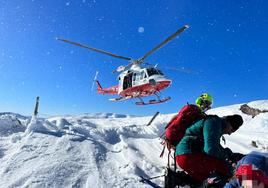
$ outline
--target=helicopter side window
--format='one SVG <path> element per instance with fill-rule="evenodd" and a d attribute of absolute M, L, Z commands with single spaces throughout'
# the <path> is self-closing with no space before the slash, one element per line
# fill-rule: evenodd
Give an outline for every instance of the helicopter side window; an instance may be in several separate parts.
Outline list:
<path fill-rule="evenodd" d="M 137 79 L 137 74 L 135 72 L 133 75 L 133 81 L 136 81 Z"/>
<path fill-rule="evenodd" d="M 141 78 L 141 74 L 140 73 L 136 73 L 136 81 L 139 81 Z"/>
<path fill-rule="evenodd" d="M 142 80 L 144 76 L 144 71 L 142 71 L 140 75 L 140 80 Z"/>
<path fill-rule="evenodd" d="M 148 67 L 147 72 L 149 76 L 156 75 L 163 75 L 163 73 L 161 71 L 154 68 L 149 68 Z"/>
<path fill-rule="evenodd" d="M 140 80 L 140 73 L 134 73 L 133 76 L 133 83 L 131 84 L 135 85 L 139 85 L 138 84 Z"/>

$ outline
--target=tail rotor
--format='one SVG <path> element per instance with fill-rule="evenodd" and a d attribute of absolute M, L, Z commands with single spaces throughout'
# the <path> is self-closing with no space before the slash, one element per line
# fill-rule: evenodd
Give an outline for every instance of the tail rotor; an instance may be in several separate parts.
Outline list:
<path fill-rule="evenodd" d="M 96 71 L 93 81 L 91 88 L 91 91 L 93 91 L 95 84 L 96 80 L 97 82 L 98 73 L 100 72 Z"/>

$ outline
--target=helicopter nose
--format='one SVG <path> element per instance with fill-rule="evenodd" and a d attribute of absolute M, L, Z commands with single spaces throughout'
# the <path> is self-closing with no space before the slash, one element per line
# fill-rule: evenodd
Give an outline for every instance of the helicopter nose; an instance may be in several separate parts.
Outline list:
<path fill-rule="evenodd" d="M 166 78 L 166 82 L 165 80 L 167 86 L 166 87 L 170 86 L 172 82 L 171 80 L 167 79 Z"/>
<path fill-rule="evenodd" d="M 158 89 L 161 90 L 166 88 L 169 87 L 172 81 L 168 79 L 164 79 L 166 80 L 162 80 L 158 82 L 157 83 Z"/>
<path fill-rule="evenodd" d="M 172 82 L 170 79 L 166 79 L 166 81 L 163 81 L 166 83 L 166 87 L 170 86 Z"/>

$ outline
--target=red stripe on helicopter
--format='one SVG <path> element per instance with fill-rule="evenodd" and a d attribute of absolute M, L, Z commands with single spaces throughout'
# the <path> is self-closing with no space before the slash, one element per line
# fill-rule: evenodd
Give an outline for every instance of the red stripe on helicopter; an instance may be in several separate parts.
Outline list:
<path fill-rule="evenodd" d="M 171 83 L 171 81 L 170 80 L 166 80 L 164 81 L 159 81 L 155 84 L 157 85 L 153 85 L 149 83 L 137 86 L 130 87 L 126 89 L 119 93 L 121 95 L 126 97 L 127 96 L 138 97 L 142 97 L 151 95 L 164 89 L 168 87 Z"/>

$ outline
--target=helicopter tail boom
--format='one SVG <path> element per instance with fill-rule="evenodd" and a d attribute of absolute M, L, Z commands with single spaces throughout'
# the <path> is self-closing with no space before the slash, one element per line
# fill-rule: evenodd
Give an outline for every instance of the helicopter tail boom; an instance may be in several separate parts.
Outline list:
<path fill-rule="evenodd" d="M 98 87 L 97 90 L 99 94 L 118 94 L 118 86 L 114 86 L 107 88 L 102 88 L 102 87 L 98 80 L 96 80 L 96 83 Z"/>

